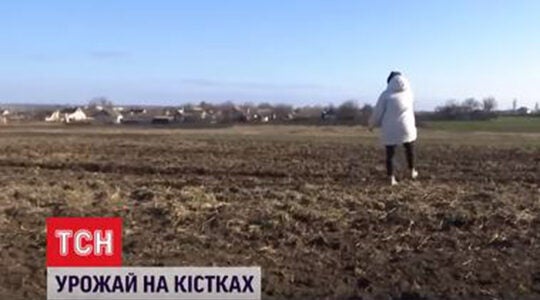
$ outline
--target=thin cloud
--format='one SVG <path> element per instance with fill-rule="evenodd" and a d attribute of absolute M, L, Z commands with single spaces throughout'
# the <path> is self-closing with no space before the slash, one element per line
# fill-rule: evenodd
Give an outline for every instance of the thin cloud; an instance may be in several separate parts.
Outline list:
<path fill-rule="evenodd" d="M 259 82 L 225 81 L 215 80 L 196 78 L 187 78 L 180 81 L 184 84 L 193 86 L 204 87 L 236 88 L 246 89 L 269 90 L 318 90 L 325 89 L 328 87 L 318 84 L 309 84 L 305 83 L 297 84 L 286 84 L 264 83 Z"/>
<path fill-rule="evenodd" d="M 181 80 L 181 83 L 194 86 L 207 87 L 212 87 L 225 86 L 224 82 L 220 81 L 203 79 L 193 78 L 189 78 L 191 79 L 185 79 Z"/>
<path fill-rule="evenodd" d="M 90 52 L 90 57 L 94 59 L 104 60 L 107 59 L 120 59 L 125 58 L 130 56 L 131 55 L 127 52 L 121 51 L 105 50 L 101 50 L 103 51 L 94 51 Z"/>
<path fill-rule="evenodd" d="M 37 53 L 29 53 L 31 54 L 26 54 L 24 57 L 29 60 L 35 62 L 56 62 L 66 58 L 65 57 L 59 54 L 53 55 L 55 54 Z"/>

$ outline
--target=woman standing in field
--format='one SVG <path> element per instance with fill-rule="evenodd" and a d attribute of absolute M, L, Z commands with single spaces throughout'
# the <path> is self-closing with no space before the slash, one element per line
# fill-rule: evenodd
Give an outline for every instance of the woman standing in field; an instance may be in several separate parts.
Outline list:
<path fill-rule="evenodd" d="M 386 148 L 386 168 L 388 177 L 391 185 L 396 185 L 397 181 L 394 174 L 393 158 L 395 153 L 396 146 L 400 145 L 404 146 L 411 178 L 414 179 L 418 176 L 414 163 L 415 158 L 414 149 L 414 142 L 417 136 L 413 103 L 413 94 L 406 78 L 399 72 L 392 71 L 387 79 L 387 88 L 380 96 L 369 122 L 369 129 L 373 130 L 374 127 L 381 127 L 381 139 Z"/>

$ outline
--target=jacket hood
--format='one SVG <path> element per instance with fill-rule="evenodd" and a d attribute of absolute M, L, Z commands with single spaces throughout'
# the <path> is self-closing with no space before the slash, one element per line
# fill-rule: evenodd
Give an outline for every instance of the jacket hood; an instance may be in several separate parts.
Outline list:
<path fill-rule="evenodd" d="M 393 93 L 402 92 L 410 89 L 408 81 L 403 75 L 395 75 L 389 82 L 387 88 L 388 91 Z"/>

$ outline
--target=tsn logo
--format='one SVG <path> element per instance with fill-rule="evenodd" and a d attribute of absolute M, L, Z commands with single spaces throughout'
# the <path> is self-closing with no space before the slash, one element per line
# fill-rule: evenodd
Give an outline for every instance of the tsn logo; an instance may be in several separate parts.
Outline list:
<path fill-rule="evenodd" d="M 95 230 L 93 233 L 84 229 L 74 232 L 71 230 L 54 230 L 54 236 L 59 240 L 59 254 L 64 257 L 69 255 L 70 241 L 72 237 L 72 244 L 75 254 L 79 256 L 86 256 L 90 255 L 101 256 L 101 255 L 112 256 L 114 247 L 113 244 L 113 230 Z M 90 243 L 93 241 L 93 245 Z"/>
<path fill-rule="evenodd" d="M 52 267 L 85 266 L 120 266 L 122 262 L 122 240 L 122 222 L 121 218 L 47 218 L 47 266 Z"/>

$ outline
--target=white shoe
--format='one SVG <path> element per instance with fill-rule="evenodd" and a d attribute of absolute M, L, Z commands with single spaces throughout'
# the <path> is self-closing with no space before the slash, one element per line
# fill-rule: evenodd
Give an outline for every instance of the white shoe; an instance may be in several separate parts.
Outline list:
<path fill-rule="evenodd" d="M 418 176 L 418 172 L 414 169 L 412 169 L 411 172 L 411 177 L 412 179 L 416 179 Z"/>
<path fill-rule="evenodd" d="M 398 183 L 395 177 L 396 176 L 390 176 L 390 185 L 392 186 L 396 186 Z"/>

